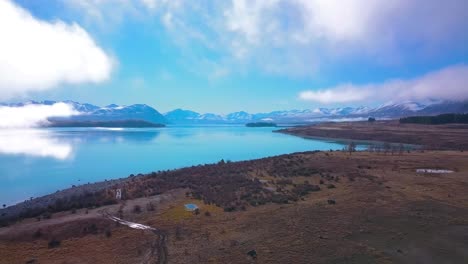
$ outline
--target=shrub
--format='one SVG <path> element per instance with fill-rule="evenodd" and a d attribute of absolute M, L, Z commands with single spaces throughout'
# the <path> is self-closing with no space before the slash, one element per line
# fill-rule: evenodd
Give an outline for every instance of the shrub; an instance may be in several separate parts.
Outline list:
<path fill-rule="evenodd" d="M 58 240 L 54 238 L 52 239 L 48 242 L 48 248 L 55 248 L 60 246 L 61 242 Z"/>
<path fill-rule="evenodd" d="M 142 212 L 141 207 L 140 205 L 135 205 L 133 209 L 133 212 L 136 213 L 141 213 Z"/>
<path fill-rule="evenodd" d="M 42 216 L 43 219 L 51 219 L 52 215 L 50 212 L 45 212 Z"/>
<path fill-rule="evenodd" d="M 155 211 L 155 207 L 153 203 L 149 202 L 151 203 L 148 203 L 146 207 L 147 209 L 147 211 Z"/>
<path fill-rule="evenodd" d="M 43 235 L 41 230 L 39 228 L 38 231 L 37 229 L 35 233 L 34 231 L 33 238 L 35 238 L 36 239 L 42 237 L 42 235 Z"/>

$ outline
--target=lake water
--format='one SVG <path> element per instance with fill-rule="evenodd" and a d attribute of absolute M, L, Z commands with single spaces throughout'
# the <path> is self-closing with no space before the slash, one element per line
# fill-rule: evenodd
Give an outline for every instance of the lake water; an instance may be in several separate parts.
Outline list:
<path fill-rule="evenodd" d="M 12 204 L 29 198 L 43 195 L 76 185 L 108 179 L 125 177 L 131 174 L 135 174 L 207 163 L 213 163 L 222 159 L 234 161 L 252 159 L 294 152 L 316 150 L 342 149 L 346 142 L 306 139 L 272 132 L 275 128 L 248 128 L 241 126 L 233 126 L 175 127 L 140 129 L 61 128 L 57 129 L 15 130 L 0 130 L 0 204 Z"/>

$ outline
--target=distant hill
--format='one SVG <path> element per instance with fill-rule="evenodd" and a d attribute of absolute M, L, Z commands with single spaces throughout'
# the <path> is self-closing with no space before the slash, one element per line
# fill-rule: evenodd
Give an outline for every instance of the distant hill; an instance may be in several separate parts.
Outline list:
<path fill-rule="evenodd" d="M 414 116 L 403 118 L 400 119 L 400 123 L 404 123 L 425 124 L 432 124 L 436 125 L 443 124 L 468 124 L 468 114 L 440 114 L 442 115 L 432 116 Z"/>
<path fill-rule="evenodd" d="M 278 126 L 274 123 L 270 122 L 255 122 L 251 123 L 247 123 L 246 126 L 247 127 L 274 127 Z"/>

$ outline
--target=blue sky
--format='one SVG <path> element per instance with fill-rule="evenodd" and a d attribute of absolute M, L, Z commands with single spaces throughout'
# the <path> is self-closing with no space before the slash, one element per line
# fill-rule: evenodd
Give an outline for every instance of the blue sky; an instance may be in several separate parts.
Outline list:
<path fill-rule="evenodd" d="M 13 62 L 0 66 L 0 75 L 14 76 L 0 81 L 0 98 L 4 101 L 20 101 L 26 99 L 74 100 L 102 105 L 113 103 L 121 104 L 146 103 L 163 112 L 178 108 L 192 109 L 196 111 L 224 113 L 241 110 L 252 112 L 352 105 L 375 105 L 389 101 L 443 99 L 451 100 L 468 99 L 467 77 L 468 73 L 468 60 L 467 1 L 459 0 L 370 1 L 364 0 L 324 1 L 318 0 L 222 1 L 144 0 L 127 1 L 117 0 L 1 0 L 15 7 L 8 12 L 10 19 L 23 19 L 20 9 L 34 16 L 22 27 L 0 28 L 0 34 L 13 34 L 9 46 L 3 47 L 0 43 L 0 54 Z M 25 56 L 21 48 L 31 50 L 44 56 Z M 36 69 L 31 66 L 37 65 L 40 74 L 31 74 Z M 42 23 L 40 29 L 35 29 L 35 23 Z M 13 23 L 6 19 L 0 24 Z M 1 73 L 7 67 L 14 69 Z M 41 39 L 42 28 L 46 37 Z"/>

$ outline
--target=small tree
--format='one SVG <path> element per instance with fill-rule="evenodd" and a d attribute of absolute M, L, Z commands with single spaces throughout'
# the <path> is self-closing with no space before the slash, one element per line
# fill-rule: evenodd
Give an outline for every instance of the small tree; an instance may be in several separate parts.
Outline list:
<path fill-rule="evenodd" d="M 356 151 L 356 144 L 354 142 L 350 142 L 347 147 L 347 149 L 350 155 L 351 155 L 351 153 Z"/>
<path fill-rule="evenodd" d="M 402 155 L 405 150 L 405 148 L 403 144 L 401 143 L 400 143 L 398 148 L 399 154 L 400 155 Z"/>
<path fill-rule="evenodd" d="M 373 117 L 369 117 L 368 120 L 368 122 L 372 123 L 376 121 L 377 120 Z"/>
<path fill-rule="evenodd" d="M 390 143 L 386 142 L 385 142 L 383 146 L 383 147 L 385 154 L 389 152 L 391 150 L 391 146 Z"/>

